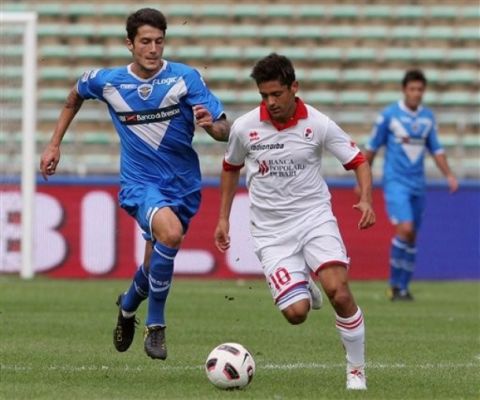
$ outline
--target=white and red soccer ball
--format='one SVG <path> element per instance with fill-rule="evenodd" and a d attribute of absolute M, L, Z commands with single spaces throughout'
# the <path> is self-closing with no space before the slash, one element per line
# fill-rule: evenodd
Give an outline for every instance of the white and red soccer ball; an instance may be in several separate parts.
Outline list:
<path fill-rule="evenodd" d="M 208 356 L 205 365 L 206 374 L 211 383 L 217 387 L 223 389 L 237 389 L 246 387 L 251 381 L 255 372 L 255 363 L 253 357 L 245 347 L 237 343 L 223 343 L 213 349 Z"/>

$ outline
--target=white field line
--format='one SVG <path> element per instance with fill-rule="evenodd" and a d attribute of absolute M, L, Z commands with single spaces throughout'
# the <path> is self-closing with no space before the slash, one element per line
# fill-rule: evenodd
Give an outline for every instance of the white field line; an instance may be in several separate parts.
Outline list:
<path fill-rule="evenodd" d="M 50 371 L 82 372 L 101 371 L 117 371 L 140 372 L 147 370 L 147 368 L 140 366 L 131 367 L 127 365 L 123 366 L 89 365 L 63 365 L 35 366 L 15 364 L 0 364 L 0 371 L 12 371 L 16 372 L 45 370 Z M 424 370 L 480 368 L 480 363 L 476 362 L 470 363 L 440 363 L 438 364 L 430 363 L 410 365 L 401 363 L 388 364 L 380 363 L 370 363 L 365 367 L 368 369 L 419 369 Z M 344 368 L 345 364 L 300 363 L 293 363 L 291 364 L 257 364 L 257 370 L 286 370 L 309 369 L 321 369 Z M 184 365 L 164 365 L 159 365 L 159 370 L 183 371 L 204 369 L 203 365 L 188 366 Z"/>

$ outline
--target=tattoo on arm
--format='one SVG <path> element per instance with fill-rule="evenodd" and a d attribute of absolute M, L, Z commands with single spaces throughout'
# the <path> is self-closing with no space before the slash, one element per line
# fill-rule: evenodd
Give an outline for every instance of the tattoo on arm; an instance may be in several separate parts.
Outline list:
<path fill-rule="evenodd" d="M 79 96 L 75 90 L 72 90 L 69 94 L 65 102 L 64 107 L 67 109 L 74 110 L 72 111 L 77 112 L 80 108 L 83 102 L 83 99 Z"/>
<path fill-rule="evenodd" d="M 218 130 L 219 134 L 218 136 L 218 140 L 223 141 L 228 141 L 230 129 L 230 123 L 225 119 L 221 119 L 216 122 L 219 129 Z"/>

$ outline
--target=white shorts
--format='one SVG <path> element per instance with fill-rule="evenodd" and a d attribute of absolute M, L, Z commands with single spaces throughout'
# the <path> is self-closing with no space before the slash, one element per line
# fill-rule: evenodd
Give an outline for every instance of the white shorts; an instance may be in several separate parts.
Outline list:
<path fill-rule="evenodd" d="M 254 238 L 256 246 L 256 253 L 260 261 L 275 304 L 282 310 L 292 304 L 304 299 L 311 299 L 307 288 L 310 272 L 317 274 L 323 267 L 333 264 L 348 267 L 349 259 L 335 219 L 316 225 L 307 227 L 298 225 L 281 235 L 272 235 L 269 240 L 264 236 L 258 241 Z"/>

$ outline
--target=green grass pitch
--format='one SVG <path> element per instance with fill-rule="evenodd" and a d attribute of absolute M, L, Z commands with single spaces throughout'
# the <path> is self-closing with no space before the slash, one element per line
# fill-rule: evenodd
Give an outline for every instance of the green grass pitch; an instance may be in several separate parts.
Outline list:
<path fill-rule="evenodd" d="M 384 296 L 385 282 L 352 282 L 353 291 L 365 314 L 367 337 L 367 365 L 368 391 L 350 393 L 345 390 L 344 354 L 334 324 L 334 315 L 330 305 L 311 313 L 305 324 L 290 327 L 274 306 L 263 280 L 245 281 L 219 281 L 176 279 L 167 306 L 167 340 L 169 356 L 165 362 L 148 359 L 143 350 L 142 324 L 129 351 L 117 354 L 112 343 L 112 332 L 117 312 L 114 302 L 118 293 L 127 288 L 128 281 L 108 280 L 67 281 L 38 278 L 24 282 L 14 277 L 0 276 L 0 399 L 143 399 L 206 399 L 272 399 L 480 399 L 480 393 L 480 287 L 478 282 L 415 282 L 412 288 L 417 300 L 413 303 L 391 303 Z M 208 382 L 203 369 L 205 358 L 214 346 L 227 341 L 240 342 L 251 351 L 256 361 L 257 371 L 250 386 L 243 390 L 221 391 Z M 142 323 L 145 316 L 145 304 L 138 313 Z"/>

